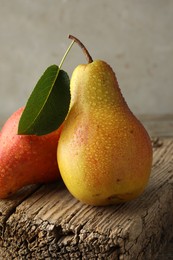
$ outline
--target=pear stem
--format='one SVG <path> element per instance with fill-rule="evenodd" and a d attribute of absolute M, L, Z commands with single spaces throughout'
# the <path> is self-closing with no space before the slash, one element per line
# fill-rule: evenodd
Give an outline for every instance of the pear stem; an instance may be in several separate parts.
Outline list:
<path fill-rule="evenodd" d="M 81 49 L 83 50 L 84 54 L 85 55 L 88 62 L 88 63 L 92 63 L 93 61 L 93 60 L 88 51 L 81 41 L 79 39 L 72 35 L 69 35 L 69 39 L 71 39 L 78 44 Z"/>

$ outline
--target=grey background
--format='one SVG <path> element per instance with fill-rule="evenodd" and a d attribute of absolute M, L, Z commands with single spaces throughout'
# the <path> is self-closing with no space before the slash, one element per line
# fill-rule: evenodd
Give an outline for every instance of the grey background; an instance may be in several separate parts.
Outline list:
<path fill-rule="evenodd" d="M 94 59 L 104 59 L 110 64 L 116 73 L 123 94 L 128 104 L 135 114 L 169 114 L 173 113 L 173 83 L 173 0 L 167 0 L 55 0 L 0 0 L 0 116 L 1 120 L 6 120 L 9 115 L 25 103 L 37 81 L 47 67 L 52 64 L 59 64 L 70 42 L 68 38 L 68 34 L 73 34 L 81 39 L 81 40 L 87 47 Z M 86 63 L 85 58 L 80 49 L 75 45 L 64 63 L 63 68 L 71 75 L 72 70 L 80 63 Z"/>

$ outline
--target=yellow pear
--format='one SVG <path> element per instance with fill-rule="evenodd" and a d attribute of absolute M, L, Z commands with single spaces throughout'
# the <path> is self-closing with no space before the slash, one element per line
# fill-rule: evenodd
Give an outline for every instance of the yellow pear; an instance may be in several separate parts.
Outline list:
<path fill-rule="evenodd" d="M 140 122 L 130 110 L 121 93 L 115 74 L 109 65 L 105 61 L 97 60 L 85 65 L 78 65 L 72 75 L 70 88 L 71 90 L 71 101 L 70 110 L 64 123 L 64 126 L 59 140 L 57 157 L 60 171 L 63 180 L 68 189 L 74 197 L 83 202 L 92 205 L 104 205 L 124 202 L 135 198 L 143 192 L 148 182 L 151 170 L 152 162 L 152 145 L 148 133 Z"/>

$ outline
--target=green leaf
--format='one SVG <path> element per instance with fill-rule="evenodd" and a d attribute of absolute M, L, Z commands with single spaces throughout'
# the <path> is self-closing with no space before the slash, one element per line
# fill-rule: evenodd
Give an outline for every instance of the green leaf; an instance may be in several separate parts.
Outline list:
<path fill-rule="evenodd" d="M 64 71 L 59 69 L 58 65 L 50 65 L 44 73 L 36 85 L 34 89 L 29 98 L 20 120 L 18 130 L 18 134 L 35 135 L 42 135 L 47 134 L 57 129 L 61 125 L 65 118 L 67 114 L 69 109 L 70 99 L 70 80 L 67 73 Z"/>

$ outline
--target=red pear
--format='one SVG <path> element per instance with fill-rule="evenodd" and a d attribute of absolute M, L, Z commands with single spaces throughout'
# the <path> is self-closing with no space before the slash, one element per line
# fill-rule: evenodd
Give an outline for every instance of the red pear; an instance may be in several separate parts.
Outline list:
<path fill-rule="evenodd" d="M 49 134 L 41 136 L 31 135 L 17 135 L 19 121 L 24 108 L 24 106 L 14 113 L 12 115 L 6 122 L 3 127 L 0 134 L 0 198 L 5 198 L 12 194 L 21 188 L 27 185 L 37 183 L 45 183 L 53 181 L 58 179 L 59 175 L 59 171 L 56 158 L 57 147 L 60 134 L 62 126 L 55 131 Z"/>

